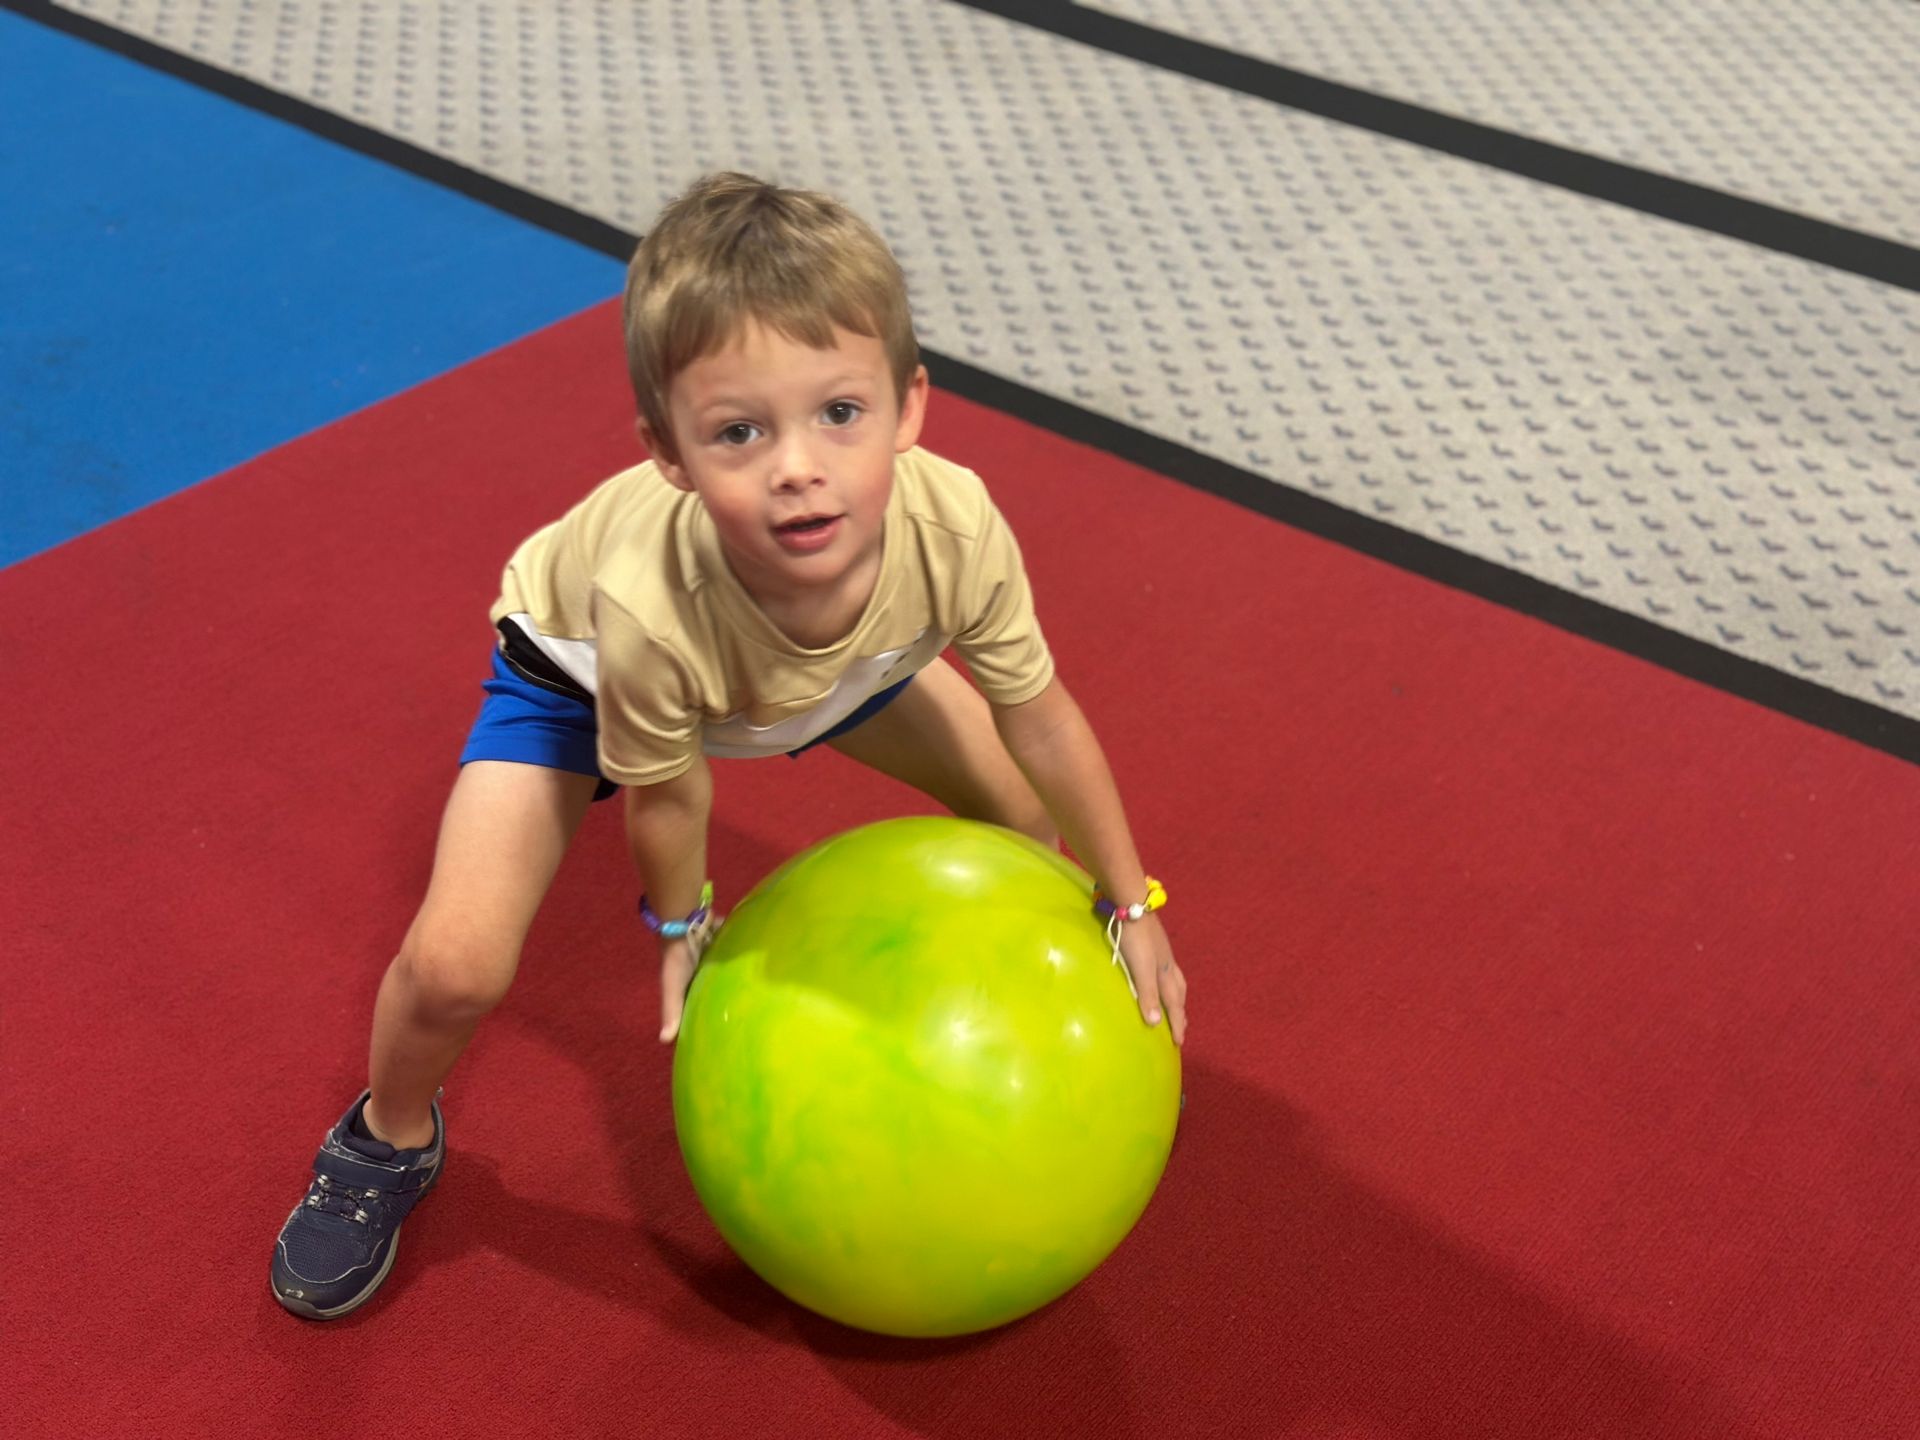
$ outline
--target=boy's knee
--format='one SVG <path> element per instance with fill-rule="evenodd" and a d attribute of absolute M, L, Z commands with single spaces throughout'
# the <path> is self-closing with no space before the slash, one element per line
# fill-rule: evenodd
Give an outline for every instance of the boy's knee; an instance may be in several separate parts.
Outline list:
<path fill-rule="evenodd" d="M 438 1020 L 457 1021 L 482 1016 L 501 1002 L 511 985 L 517 956 L 501 954 L 497 949 L 428 933 L 410 936 L 394 963 L 417 1009 Z"/>

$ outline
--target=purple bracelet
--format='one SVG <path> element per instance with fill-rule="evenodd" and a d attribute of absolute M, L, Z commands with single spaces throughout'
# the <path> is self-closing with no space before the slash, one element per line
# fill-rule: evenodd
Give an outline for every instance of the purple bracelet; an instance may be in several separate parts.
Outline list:
<path fill-rule="evenodd" d="M 643 923 L 651 932 L 667 940 L 684 938 L 706 921 L 711 914 L 714 892 L 712 883 L 708 880 L 703 887 L 697 908 L 684 918 L 673 920 L 662 920 L 652 909 L 645 894 L 640 897 L 639 913 Z"/>

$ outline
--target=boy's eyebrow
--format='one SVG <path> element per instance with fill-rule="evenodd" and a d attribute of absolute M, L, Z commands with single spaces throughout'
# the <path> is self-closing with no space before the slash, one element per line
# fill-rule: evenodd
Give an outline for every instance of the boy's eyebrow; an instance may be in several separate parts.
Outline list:
<path fill-rule="evenodd" d="M 702 398 L 695 409 L 695 414 L 704 414 L 709 410 L 750 408 L 763 397 L 747 397 L 729 391 Z M 836 390 L 854 384 L 877 384 L 886 377 L 880 370 L 863 370 L 844 371 L 822 382 L 820 388 L 823 392 Z"/>

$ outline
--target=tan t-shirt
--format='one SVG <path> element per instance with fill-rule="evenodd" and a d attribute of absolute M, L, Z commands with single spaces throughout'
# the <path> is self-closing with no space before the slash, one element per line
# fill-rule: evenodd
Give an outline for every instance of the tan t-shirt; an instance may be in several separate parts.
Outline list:
<path fill-rule="evenodd" d="M 1017 543 L 977 475 L 918 448 L 898 457 L 886 516 L 881 571 L 863 616 L 844 640 L 814 651 L 796 646 L 761 612 L 728 567 L 714 527 L 699 499 L 668 484 L 651 461 L 612 477 L 558 521 L 529 536 L 507 565 L 492 619 L 514 624 L 597 701 L 600 767 L 608 779 L 627 785 L 659 783 L 685 772 L 697 753 L 737 757 L 787 753 L 832 728 L 878 691 L 909 677 L 953 644 L 989 700 L 1016 705 L 1037 696 L 1053 678 L 1053 663 L 1035 616 Z"/>

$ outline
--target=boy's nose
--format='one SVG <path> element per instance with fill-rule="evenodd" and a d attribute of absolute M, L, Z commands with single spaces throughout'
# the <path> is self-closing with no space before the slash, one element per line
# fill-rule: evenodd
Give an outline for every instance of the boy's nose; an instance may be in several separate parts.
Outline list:
<path fill-rule="evenodd" d="M 818 482 L 821 476 L 810 447 L 797 437 L 782 445 L 776 455 L 774 479 L 776 489 L 783 491 L 797 490 Z"/>

